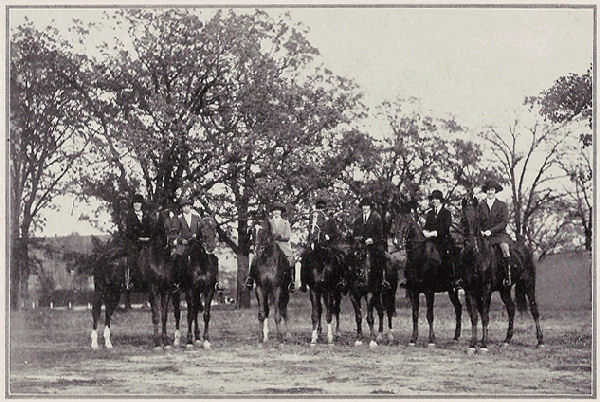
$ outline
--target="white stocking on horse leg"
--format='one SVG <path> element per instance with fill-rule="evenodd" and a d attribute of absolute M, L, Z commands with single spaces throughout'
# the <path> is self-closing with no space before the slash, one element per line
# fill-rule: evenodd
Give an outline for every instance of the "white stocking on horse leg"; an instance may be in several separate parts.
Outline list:
<path fill-rule="evenodd" d="M 268 324 L 268 320 L 266 317 L 263 323 L 263 342 L 267 342 L 268 340 L 269 329 Z"/>
<path fill-rule="evenodd" d="M 175 347 L 180 346 L 180 337 L 181 339 L 180 331 L 178 330 L 176 330 L 174 336 L 174 342 L 173 344 Z"/>
<path fill-rule="evenodd" d="M 96 330 L 92 330 L 91 335 L 91 348 L 93 349 L 97 349 L 99 348 L 98 341 L 98 335 Z"/>
<path fill-rule="evenodd" d="M 318 334 L 318 329 L 317 331 L 316 329 L 312 331 L 311 340 L 311 346 L 313 346 L 317 344 Z"/>
<path fill-rule="evenodd" d="M 112 349 L 113 347 L 110 337 L 110 327 L 106 326 L 105 325 L 104 335 L 105 343 L 105 347 L 108 349 Z"/>
<path fill-rule="evenodd" d="M 328 344 L 333 344 L 334 337 L 333 334 L 332 325 L 333 324 L 329 323 L 327 325 L 327 332 Z"/>

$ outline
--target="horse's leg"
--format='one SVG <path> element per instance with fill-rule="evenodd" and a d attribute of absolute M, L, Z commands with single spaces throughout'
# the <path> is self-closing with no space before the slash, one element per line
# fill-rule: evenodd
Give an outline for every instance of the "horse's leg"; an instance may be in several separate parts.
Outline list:
<path fill-rule="evenodd" d="M 188 327 L 186 339 L 186 345 L 193 345 L 194 339 L 193 332 L 193 328 L 194 316 L 196 308 L 193 298 L 193 290 L 187 290 L 185 295 L 186 299 L 187 309 L 187 319 Z"/>
<path fill-rule="evenodd" d="M 487 345 L 489 341 L 488 327 L 489 323 L 489 312 L 491 301 L 491 284 L 488 284 L 484 290 L 483 294 L 480 300 L 479 306 L 482 323 L 482 345 L 480 350 L 484 352 L 488 351 Z"/>
<path fill-rule="evenodd" d="M 108 349 L 112 349 L 113 347 L 111 340 L 110 323 L 111 325 L 111 317 L 113 313 L 117 306 L 120 299 L 120 293 L 118 289 L 111 289 L 109 293 L 109 300 L 106 304 L 105 319 L 105 327 L 104 331 L 105 347 Z"/>
<path fill-rule="evenodd" d="M 361 297 L 353 293 L 351 296 L 351 300 L 354 310 L 355 314 L 355 318 L 357 330 L 357 339 L 355 342 L 355 346 L 363 345 L 361 340 L 362 336 L 362 325 L 361 302 Z"/>
<path fill-rule="evenodd" d="M 474 353 L 477 343 L 477 329 L 478 317 L 476 307 L 476 301 L 474 295 L 469 291 L 465 291 L 465 299 L 468 312 L 470 316 L 472 327 L 472 332 L 471 341 L 469 347 L 470 351 Z"/>
<path fill-rule="evenodd" d="M 374 317 L 373 312 L 376 301 L 376 297 L 372 292 L 368 292 L 366 296 L 367 314 L 367 322 L 369 326 L 371 340 L 369 344 L 370 347 L 373 348 L 377 346 L 376 337 L 374 326 Z"/>
<path fill-rule="evenodd" d="M 375 297 L 375 307 L 377 311 L 379 320 L 379 326 L 378 331 L 377 342 L 382 342 L 383 340 L 384 318 L 384 310 L 382 296 L 380 293 L 380 295 Z"/>
<path fill-rule="evenodd" d="M 394 341 L 392 320 L 394 313 L 395 295 L 392 293 L 385 293 L 382 298 L 383 307 L 387 316 L 388 322 L 388 340 L 391 344 Z"/>
<path fill-rule="evenodd" d="M 163 344 L 166 348 L 170 348 L 169 342 L 167 338 L 167 322 L 168 318 L 169 300 L 170 296 L 169 293 L 164 292 L 160 297 L 161 303 L 161 313 L 162 335 L 162 340 Z"/>
<path fill-rule="evenodd" d="M 320 317 L 322 312 L 321 301 L 321 294 L 311 287 L 310 290 L 310 298 L 312 310 L 311 315 L 312 329 L 310 345 L 312 346 L 316 345 L 319 336 L 318 329 L 318 325 L 320 321 Z"/>
<path fill-rule="evenodd" d="M 543 333 L 541 328 L 540 321 L 540 316 L 538 307 L 536 302 L 535 295 L 535 288 L 531 285 L 527 287 L 527 297 L 529 301 L 530 307 L 531 312 L 535 322 L 536 330 L 536 334 L 538 342 L 537 347 L 544 347 Z"/>
<path fill-rule="evenodd" d="M 427 310 L 427 319 L 429 327 L 429 340 L 428 347 L 435 347 L 434 319 L 434 306 L 435 294 L 433 291 L 429 291 L 424 295 L 426 296 Z"/>
<path fill-rule="evenodd" d="M 455 330 L 454 341 L 458 341 L 461 334 L 462 307 L 458 296 L 458 292 L 452 288 L 448 293 L 450 300 L 454 306 L 455 312 Z"/>
<path fill-rule="evenodd" d="M 175 327 L 174 340 L 173 345 L 176 347 L 180 346 L 180 320 L 181 316 L 180 303 L 180 293 L 174 293 L 173 295 L 172 302 L 174 310 Z"/>
<path fill-rule="evenodd" d="M 281 333 L 280 328 L 281 322 L 281 318 L 279 306 L 280 304 L 280 300 L 283 296 L 282 295 L 282 291 L 281 287 L 275 287 L 273 294 L 273 303 L 274 319 L 276 327 L 277 335 L 279 341 L 281 342 Z"/>
<path fill-rule="evenodd" d="M 151 310 L 153 327 L 153 338 L 154 348 L 158 348 L 162 346 L 162 342 L 161 338 L 158 333 L 159 314 L 158 309 L 157 291 L 156 286 L 152 285 L 151 284 L 149 292 L 149 301 L 151 306 Z"/>
<path fill-rule="evenodd" d="M 511 340 L 513 335 L 513 331 L 515 312 L 515 305 L 510 293 L 510 288 L 502 287 L 500 290 L 500 295 L 506 307 L 508 314 L 509 319 L 507 333 L 504 342 L 505 346 L 509 344 Z"/>
<path fill-rule="evenodd" d="M 266 295 L 261 287 L 257 285 L 255 292 L 257 300 L 258 312 L 259 330 L 261 334 L 260 338 L 262 342 L 268 342 L 268 300 Z"/>
<path fill-rule="evenodd" d="M 340 326 L 340 311 L 341 297 L 341 293 L 337 292 L 335 293 L 334 306 L 334 312 L 336 320 L 335 337 L 339 337 L 341 333 Z"/>
<path fill-rule="evenodd" d="M 412 312 L 413 330 L 411 338 L 409 344 L 411 346 L 415 346 L 418 339 L 418 329 L 419 307 L 419 291 L 409 290 L 409 296 L 411 304 Z"/>
<path fill-rule="evenodd" d="M 209 338 L 209 333 L 210 311 L 211 305 L 214 294 L 214 286 L 210 286 L 208 290 L 203 293 L 204 309 L 203 318 L 204 322 L 203 345 L 204 349 L 211 349 L 211 344 Z"/>
<path fill-rule="evenodd" d="M 334 337 L 332 325 L 334 305 L 334 295 L 333 291 L 326 292 L 326 306 L 327 310 L 326 314 L 327 328 L 327 339 L 329 345 L 333 345 Z"/>
<path fill-rule="evenodd" d="M 285 291 L 280 298 L 279 301 L 279 311 L 282 318 L 283 323 L 284 327 L 283 332 L 284 330 L 284 338 L 286 339 L 292 336 L 291 335 L 289 328 L 289 324 L 287 307 L 289 300 L 289 296 Z"/>
<path fill-rule="evenodd" d="M 91 334 L 91 349 L 99 349 L 98 340 L 98 336 L 97 331 L 98 323 L 101 313 L 102 300 L 103 300 L 102 290 L 95 288 L 92 309 L 91 314 L 92 312 L 93 328 Z"/>
<path fill-rule="evenodd" d="M 193 297 L 194 309 L 193 321 L 194 327 L 194 339 L 196 344 L 200 345 L 201 341 L 199 333 L 199 327 L 198 316 L 200 312 L 204 312 L 205 307 L 202 302 L 200 289 L 196 288 L 193 292 L 192 297 Z"/>

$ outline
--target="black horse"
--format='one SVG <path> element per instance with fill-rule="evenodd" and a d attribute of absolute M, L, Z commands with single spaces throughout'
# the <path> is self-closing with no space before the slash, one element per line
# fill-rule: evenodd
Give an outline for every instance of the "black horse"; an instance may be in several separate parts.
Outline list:
<path fill-rule="evenodd" d="M 92 268 L 91 272 L 94 279 L 94 292 L 92 306 L 92 311 L 93 328 L 91 334 L 91 349 L 99 349 L 97 329 L 101 313 L 101 308 L 104 303 L 105 307 L 105 325 L 104 334 L 105 347 L 109 349 L 113 348 L 110 329 L 112 315 L 118 305 L 121 295 L 125 290 L 127 266 L 126 268 L 126 260 L 121 243 L 117 238 L 113 238 L 105 244 L 95 244 L 94 247 L 98 252 L 96 258 L 91 262 Z"/>
<path fill-rule="evenodd" d="M 274 311 L 274 319 L 279 337 L 281 337 L 280 325 L 283 318 L 285 329 L 285 337 L 289 336 L 287 305 L 289 301 L 289 285 L 291 281 L 291 277 L 287 258 L 274 239 L 271 223 L 265 219 L 261 230 L 254 230 L 255 236 L 255 247 L 256 257 L 252 263 L 256 265 L 256 283 L 255 292 L 258 308 L 258 317 L 260 328 L 262 332 L 262 342 L 268 342 L 268 318 L 271 304 Z"/>
<path fill-rule="evenodd" d="M 218 278 L 218 259 L 213 253 L 216 246 L 217 235 L 216 230 L 217 223 L 212 217 L 207 217 L 200 220 L 200 228 L 196 238 L 192 239 L 188 244 L 188 248 L 182 260 L 185 265 L 183 270 L 183 278 L 182 282 L 186 284 L 186 302 L 188 307 L 187 316 L 188 324 L 187 345 L 191 346 L 195 342 L 202 345 L 205 349 L 211 349 L 211 344 L 209 338 L 209 328 L 211 304 L 216 290 L 215 288 Z M 203 311 L 204 329 L 203 337 L 201 342 L 199 334 L 198 314 Z"/>
<path fill-rule="evenodd" d="M 333 344 L 334 334 L 332 327 L 333 316 L 335 315 L 336 321 L 335 336 L 339 336 L 340 331 L 339 324 L 340 306 L 342 291 L 341 284 L 346 275 L 345 256 L 327 244 L 321 236 L 317 236 L 316 240 L 303 254 L 301 262 L 303 269 L 307 269 L 307 276 L 305 280 L 310 289 L 310 297 L 312 309 L 311 319 L 312 323 L 311 346 L 316 345 L 318 337 L 322 330 L 321 322 L 322 308 L 322 300 L 326 307 L 327 335 L 328 344 Z"/>
<path fill-rule="evenodd" d="M 495 250 L 481 234 L 480 219 L 477 210 L 477 199 L 472 196 L 462 200 L 461 224 L 464 236 L 464 247 L 461 257 L 465 293 L 467 306 L 472 321 L 472 336 L 470 344 L 470 353 L 474 352 L 477 344 L 477 311 L 481 316 L 483 333 L 480 350 L 486 351 L 489 340 L 488 334 L 489 312 L 492 292 L 498 291 L 507 309 L 509 321 L 508 328 L 504 344 L 508 345 L 512 338 L 515 310 L 515 306 L 510 293 L 510 288 L 503 285 L 505 274 L 502 265 L 501 250 Z M 542 331 L 539 320 L 539 312 L 535 298 L 536 269 L 531 251 L 523 244 L 514 242 L 511 246 L 511 257 L 512 261 L 511 272 L 512 279 L 516 284 L 515 293 L 518 311 L 527 311 L 527 298 L 535 323 L 538 343 L 538 347 L 544 347 Z"/>
<path fill-rule="evenodd" d="M 432 241 L 424 238 L 420 224 L 411 213 L 410 208 L 406 207 L 399 211 L 394 228 L 396 241 L 401 243 L 406 251 L 406 257 L 405 272 L 407 295 L 410 300 L 412 309 L 413 331 L 409 344 L 412 346 L 416 344 L 418 336 L 419 298 L 421 292 L 425 294 L 427 305 L 427 318 L 429 326 L 429 346 L 435 346 L 435 335 L 433 326 L 434 318 L 434 303 L 435 293 L 447 292 L 455 310 L 455 329 L 454 340 L 458 342 L 461 332 L 461 323 L 462 307 L 456 290 L 452 284 L 451 270 L 443 264 L 440 252 Z"/>
<path fill-rule="evenodd" d="M 351 246 L 347 261 L 349 269 L 347 282 L 351 301 L 354 309 L 357 328 L 357 339 L 354 346 L 362 345 L 362 323 L 361 300 L 365 299 L 367 311 L 367 320 L 370 330 L 371 340 L 369 344 L 371 348 L 377 347 L 379 342 L 383 342 L 383 333 L 384 309 L 388 317 L 388 341 L 393 342 L 392 327 L 392 320 L 395 310 L 395 293 L 398 281 L 397 270 L 391 269 L 391 274 L 386 275 L 386 279 L 390 284 L 392 288 L 384 292 L 382 285 L 384 267 L 376 263 L 374 245 L 366 245 L 361 237 L 354 239 L 349 239 Z M 376 309 L 379 319 L 379 326 L 377 335 L 375 335 L 373 309 Z"/>

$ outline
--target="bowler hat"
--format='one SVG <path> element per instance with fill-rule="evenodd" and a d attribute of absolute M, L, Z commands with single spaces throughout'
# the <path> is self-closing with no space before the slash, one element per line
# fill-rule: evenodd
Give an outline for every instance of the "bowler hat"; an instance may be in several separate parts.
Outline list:
<path fill-rule="evenodd" d="M 134 203 L 140 203 L 144 204 L 145 202 L 143 196 L 140 194 L 135 194 L 132 201 L 132 205 Z"/>
<path fill-rule="evenodd" d="M 360 201 L 359 206 L 359 207 L 366 206 L 364 205 L 372 206 L 373 204 L 372 200 L 369 198 L 364 198 Z"/>
<path fill-rule="evenodd" d="M 193 203 L 190 198 L 185 198 L 185 197 L 180 200 L 180 206 L 191 205 L 193 205 Z"/>
<path fill-rule="evenodd" d="M 437 199 L 441 201 L 442 203 L 444 200 L 444 198 L 442 192 L 439 190 L 434 190 L 428 198 L 429 198 L 429 200 Z"/>
<path fill-rule="evenodd" d="M 487 192 L 489 190 L 487 189 L 493 188 L 498 192 L 502 191 L 503 188 L 499 183 L 494 180 L 489 180 L 485 182 L 482 187 L 483 192 Z"/>
<path fill-rule="evenodd" d="M 274 202 L 271 209 L 274 211 L 275 210 L 279 210 L 283 212 L 287 211 L 286 210 L 286 205 L 281 202 L 277 201 L 275 202 Z"/>

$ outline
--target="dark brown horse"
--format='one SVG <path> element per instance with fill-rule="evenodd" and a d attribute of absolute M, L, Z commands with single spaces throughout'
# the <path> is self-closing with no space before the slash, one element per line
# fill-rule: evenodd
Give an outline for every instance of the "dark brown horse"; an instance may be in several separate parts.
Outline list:
<path fill-rule="evenodd" d="M 93 328 L 91 334 L 91 349 L 99 349 L 97 329 L 101 313 L 101 308 L 104 303 L 105 307 L 105 320 L 104 339 L 106 348 L 112 349 L 111 334 L 110 328 L 112 315 L 118 305 L 121 295 L 125 289 L 126 277 L 126 257 L 124 257 L 123 247 L 116 238 L 113 238 L 105 244 L 94 244 L 94 247 L 99 251 L 95 260 L 91 261 L 92 265 L 92 273 L 94 280 L 94 292 L 92 306 L 92 310 Z"/>
<path fill-rule="evenodd" d="M 272 226 L 268 220 L 262 220 L 262 230 L 254 230 L 255 236 L 255 246 L 256 257 L 252 263 L 256 265 L 256 283 L 255 292 L 258 308 L 258 318 L 263 342 L 267 342 L 269 330 L 268 325 L 268 318 L 271 306 L 273 307 L 275 320 L 278 336 L 281 337 L 280 325 L 283 318 L 285 329 L 285 336 L 289 336 L 287 306 L 289 299 L 289 292 L 288 288 L 292 278 L 286 257 L 277 244 L 273 236 Z"/>
<path fill-rule="evenodd" d="M 335 250 L 322 239 L 318 234 L 315 241 L 311 242 L 311 246 L 303 253 L 302 266 L 307 268 L 307 274 L 306 282 L 310 289 L 310 297 L 312 309 L 311 319 L 312 323 L 311 346 L 315 346 L 322 329 L 321 323 L 322 307 L 322 300 L 326 307 L 327 335 L 328 344 L 333 344 L 334 338 L 334 333 L 332 327 L 333 316 L 336 316 L 336 321 L 335 336 L 339 336 L 339 321 L 340 307 L 342 288 L 339 286 L 346 275 L 345 256 L 341 255 L 339 251 Z"/>
<path fill-rule="evenodd" d="M 218 259 L 213 253 L 216 246 L 217 233 L 216 231 L 217 223 L 212 217 L 206 217 L 200 220 L 200 228 L 196 238 L 191 240 L 188 244 L 188 249 L 185 254 L 182 261 L 185 262 L 182 281 L 186 284 L 186 302 L 188 307 L 187 318 L 188 322 L 187 345 L 200 344 L 206 349 L 211 349 L 211 344 L 209 338 L 209 328 L 211 304 L 216 290 L 215 288 L 218 278 Z M 201 342 L 199 334 L 198 314 L 203 311 L 204 329 L 203 337 Z"/>
<path fill-rule="evenodd" d="M 364 239 L 360 238 L 349 239 L 351 246 L 347 262 L 349 268 L 348 281 L 349 294 L 354 308 L 357 331 L 357 339 L 354 346 L 362 345 L 362 321 L 361 302 L 364 297 L 367 310 L 367 322 L 369 326 L 371 339 L 369 345 L 372 348 L 378 347 L 378 342 L 383 342 L 384 309 L 388 317 L 388 340 L 393 342 L 392 325 L 392 319 L 395 309 L 395 292 L 397 288 L 398 278 L 397 270 L 393 268 L 386 278 L 391 286 L 391 290 L 383 291 L 382 284 L 384 267 L 376 263 L 374 245 L 369 246 L 365 244 Z M 379 325 L 377 335 L 375 332 L 373 310 L 376 309 L 379 319 Z"/>
<path fill-rule="evenodd" d="M 153 339 L 154 347 L 170 347 L 166 329 L 169 304 L 172 295 L 176 328 L 174 339 L 174 346 L 179 346 L 180 340 L 179 322 L 180 318 L 180 296 L 174 285 L 175 281 L 174 263 L 166 237 L 166 211 L 159 213 L 154 225 L 154 229 L 150 239 L 142 249 L 139 254 L 137 267 L 132 268 L 132 278 L 137 290 L 148 293 L 152 313 L 153 333 Z M 160 336 L 158 330 L 159 316 L 162 324 L 162 330 Z"/>
<path fill-rule="evenodd" d="M 478 311 L 481 316 L 482 330 L 481 351 L 487 351 L 489 340 L 488 334 L 489 314 L 492 292 L 498 291 L 507 309 L 509 321 L 508 328 L 504 344 L 508 345 L 512 338 L 515 310 L 515 306 L 510 293 L 510 288 L 503 285 L 505 273 L 502 267 L 501 250 L 495 250 L 481 234 L 480 219 L 477 210 L 477 198 L 469 197 L 462 201 L 461 225 L 464 236 L 464 247 L 461 257 L 466 302 L 472 324 L 472 335 L 469 350 L 470 354 L 475 352 L 477 343 L 477 331 Z M 524 244 L 514 243 L 511 247 L 511 257 L 512 261 L 511 272 L 512 280 L 516 283 L 515 294 L 518 307 L 520 311 L 526 311 L 528 301 L 535 324 L 538 343 L 538 347 L 544 347 L 542 331 L 539 320 L 539 312 L 535 298 L 535 292 L 536 270 L 531 252 Z"/>
<path fill-rule="evenodd" d="M 421 293 L 425 294 L 427 306 L 427 318 L 429 326 L 429 346 L 435 346 L 434 319 L 434 303 L 435 293 L 447 292 L 455 310 L 455 329 L 454 340 L 458 342 L 461 332 L 461 322 L 462 308 L 457 292 L 452 283 L 451 269 L 443 265 L 441 255 L 435 244 L 430 240 L 424 238 L 420 225 L 411 213 L 410 208 L 407 206 L 399 211 L 394 228 L 396 240 L 402 244 L 406 251 L 406 259 L 405 272 L 407 295 L 410 300 L 412 309 L 413 330 L 409 345 L 414 346 L 418 339 L 419 297 Z"/>

